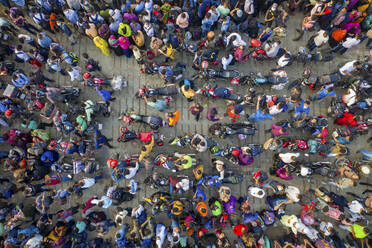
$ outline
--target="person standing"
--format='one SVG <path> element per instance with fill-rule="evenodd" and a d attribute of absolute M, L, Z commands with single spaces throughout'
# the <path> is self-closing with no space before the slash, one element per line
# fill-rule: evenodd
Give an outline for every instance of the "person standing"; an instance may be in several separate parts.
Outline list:
<path fill-rule="evenodd" d="M 204 109 L 199 103 L 195 103 L 193 104 L 189 107 L 189 111 L 195 116 L 196 121 L 199 121 L 200 117 L 200 115 Z"/>

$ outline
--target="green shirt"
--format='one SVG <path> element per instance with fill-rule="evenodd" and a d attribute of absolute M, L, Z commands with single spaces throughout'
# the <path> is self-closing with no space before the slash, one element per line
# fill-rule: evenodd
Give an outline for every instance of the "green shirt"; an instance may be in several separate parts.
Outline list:
<path fill-rule="evenodd" d="M 353 232 L 354 230 L 354 236 L 359 239 L 362 239 L 368 236 L 369 234 L 364 232 L 364 228 L 366 227 L 357 224 L 353 224 L 350 228 L 350 232 Z"/>
<path fill-rule="evenodd" d="M 228 8 L 226 8 L 222 5 L 221 5 L 217 7 L 217 11 L 222 15 L 224 16 L 228 16 L 230 12 L 230 9 Z"/>
<path fill-rule="evenodd" d="M 182 165 L 184 169 L 187 169 L 192 167 L 192 157 L 187 155 L 185 155 L 182 157 L 182 161 L 185 160 L 188 162 L 184 164 L 184 162 Z"/>
<path fill-rule="evenodd" d="M 29 122 L 27 126 L 23 124 L 20 125 L 24 128 L 25 128 L 33 130 L 37 129 L 38 125 L 36 121 L 32 120 L 30 121 Z"/>
<path fill-rule="evenodd" d="M 84 118 L 80 115 L 76 118 L 76 121 L 80 127 L 81 131 L 85 131 L 86 130 L 88 126 L 87 123 Z"/>

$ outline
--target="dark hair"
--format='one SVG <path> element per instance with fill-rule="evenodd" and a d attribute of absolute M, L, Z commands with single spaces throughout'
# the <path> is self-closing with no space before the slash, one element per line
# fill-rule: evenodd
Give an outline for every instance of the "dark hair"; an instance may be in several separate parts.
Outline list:
<path fill-rule="evenodd" d="M 87 53 L 83 53 L 82 55 L 84 59 L 85 58 L 88 59 L 89 57 Z"/>
<path fill-rule="evenodd" d="M 185 85 L 184 90 L 189 90 L 190 89 L 189 85 Z"/>
<path fill-rule="evenodd" d="M 18 45 L 17 48 L 17 50 L 21 50 L 23 48 L 22 45 Z"/>

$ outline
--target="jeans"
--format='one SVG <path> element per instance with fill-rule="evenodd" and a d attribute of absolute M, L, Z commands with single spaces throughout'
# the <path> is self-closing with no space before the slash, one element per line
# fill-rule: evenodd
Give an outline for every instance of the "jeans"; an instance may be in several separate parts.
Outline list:
<path fill-rule="evenodd" d="M 61 175 L 61 181 L 64 182 L 71 181 L 72 179 L 72 178 Z"/>
<path fill-rule="evenodd" d="M 103 176 L 95 176 L 94 178 L 95 182 L 96 182 L 101 179 L 103 179 Z"/>

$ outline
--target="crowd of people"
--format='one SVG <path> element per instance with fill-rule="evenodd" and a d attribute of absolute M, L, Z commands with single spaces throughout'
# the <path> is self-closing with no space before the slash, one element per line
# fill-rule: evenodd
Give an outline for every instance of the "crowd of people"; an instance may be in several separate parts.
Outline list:
<path fill-rule="evenodd" d="M 352 146 L 362 140 L 369 145 L 372 140 L 367 134 L 372 123 L 370 119 L 372 66 L 368 57 L 355 59 L 338 65 L 335 71 L 323 75 L 311 68 L 311 63 L 325 63 L 358 49 L 368 51 L 372 44 L 372 0 L 157 0 L 113 1 L 91 0 L 0 0 L 0 73 L 1 77 L 0 122 L 2 131 L 0 156 L 2 163 L 0 182 L 0 246 L 8 248 L 77 247 L 201 247 L 212 248 L 275 247 L 358 248 L 371 247 L 370 226 L 372 207 L 372 196 L 368 180 L 371 168 L 372 152 L 368 147 L 355 151 Z M 73 49 L 87 36 L 104 56 L 125 56 L 136 60 L 139 73 L 158 75 L 165 87 L 139 89 L 136 96 L 152 109 L 149 116 L 133 112 L 123 114 L 120 142 L 139 140 L 142 145 L 137 154 L 114 150 L 117 144 L 104 135 L 98 120 L 109 117 L 120 90 L 129 83 L 139 87 L 139 82 L 126 82 L 120 74 L 108 79 L 99 59 Z M 209 121 L 209 133 L 184 134 L 169 141 L 164 140 L 165 129 L 176 128 L 183 111 L 190 111 L 196 122 L 205 118 Z M 230 67 L 253 59 L 259 71 L 262 64 L 275 60 L 276 66 L 269 72 L 244 74 Z M 289 37 L 298 43 L 312 33 L 305 46 L 296 51 L 282 41 L 293 28 L 299 37 Z M 247 144 L 246 138 L 258 132 L 272 134 L 264 144 Z M 273 154 L 272 165 L 268 170 L 254 163 L 255 156 Z M 94 101 L 80 96 L 82 87 L 93 87 L 102 101 Z M 286 69 L 301 63 L 306 66 L 300 78 L 289 78 Z M 310 109 L 316 100 L 329 106 L 328 111 L 312 117 Z M 184 97 L 190 105 L 186 110 L 172 110 L 172 101 L 177 97 Z M 137 133 L 129 130 L 132 122 L 147 123 L 153 131 Z M 234 92 L 230 87 L 202 86 L 218 78 L 239 88 Z M 63 87 L 52 78 L 45 76 L 46 72 L 68 78 L 71 84 Z M 242 146 L 231 144 L 222 148 L 220 140 L 229 136 L 241 140 Z M 95 189 L 104 181 L 111 181 L 104 194 L 97 197 Z M 230 188 L 244 181 L 248 186 L 241 195 Z M 57 38 L 57 34 L 68 37 L 72 50 L 67 49 Z M 228 107 L 222 110 L 212 103 L 218 98 L 226 100 Z M 258 126 L 268 119 L 274 121 L 269 130 L 259 130 Z M 81 200 L 83 195 L 89 196 L 87 201 L 67 206 L 73 196 Z M 303 18 L 298 28 L 287 25 L 290 18 Z M 154 193 L 139 200 L 138 191 L 145 188 Z M 253 203 L 255 198 L 265 200 L 266 206 L 260 209 Z M 179 60 L 181 54 L 193 57 L 191 65 Z M 302 192 L 294 179 L 302 179 L 308 190 Z M 167 152 L 159 154 L 154 152 L 156 146 L 164 146 Z M 207 153 L 210 161 L 200 161 L 200 153 Z M 312 184 L 313 177 L 320 178 L 321 185 Z M 176 146 L 184 148 L 185 154 L 176 153 Z M 100 166 L 98 160 L 104 158 L 108 165 Z M 291 133 L 301 133 L 301 137 L 292 137 Z M 109 208 L 115 209 L 115 215 L 108 213 Z M 288 88 L 288 97 L 280 93 Z M 252 167 L 248 170 L 240 170 L 241 166 Z M 187 70 L 195 75 L 188 78 Z"/>

